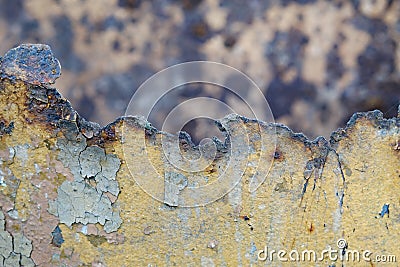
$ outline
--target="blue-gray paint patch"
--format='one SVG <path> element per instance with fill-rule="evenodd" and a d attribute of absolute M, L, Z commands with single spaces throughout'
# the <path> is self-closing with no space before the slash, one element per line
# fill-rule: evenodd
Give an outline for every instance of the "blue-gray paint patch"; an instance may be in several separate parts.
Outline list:
<path fill-rule="evenodd" d="M 389 205 L 391 204 L 384 204 L 380 213 L 379 212 L 380 217 L 384 217 L 385 214 L 388 214 L 389 217 Z"/>
<path fill-rule="evenodd" d="M 62 243 L 64 243 L 64 240 L 62 235 L 62 231 L 59 226 L 56 226 L 54 230 L 53 230 L 51 234 L 52 234 L 52 244 L 58 247 L 61 247 Z"/>

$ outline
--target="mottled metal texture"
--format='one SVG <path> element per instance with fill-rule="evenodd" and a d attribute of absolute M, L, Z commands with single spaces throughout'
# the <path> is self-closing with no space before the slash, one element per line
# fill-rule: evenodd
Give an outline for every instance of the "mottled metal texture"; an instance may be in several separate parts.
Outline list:
<path fill-rule="evenodd" d="M 380 109 L 386 118 L 394 116 L 399 102 L 400 80 L 400 2 L 391 0 L 332 0 L 251 0 L 247 1 L 231 0 L 154 0 L 150 1 L 134 0 L 101 0 L 74 1 L 68 0 L 14 1 L 0 0 L 0 55 L 19 43 L 46 43 L 53 47 L 56 55 L 63 63 L 63 75 L 57 86 L 62 93 L 86 119 L 105 125 L 124 113 L 124 108 L 136 88 L 153 74 L 171 65 L 192 60 L 207 60 L 225 63 L 246 73 L 258 84 L 267 97 L 277 121 L 312 138 L 323 134 L 327 139 L 332 131 L 345 124 L 354 112 Z M 199 87 L 176 97 L 211 96 L 230 103 L 230 96 L 224 93 L 222 88 L 207 88 Z M 194 139 L 199 140 L 207 134 L 192 124 L 190 128 Z M 155 116 L 151 122 L 159 129 L 164 117 Z M 177 106 L 173 98 L 167 107 Z"/>
<path fill-rule="evenodd" d="M 399 261 L 400 219 L 400 116 L 387 119 L 378 111 L 354 114 L 346 126 L 333 132 L 329 141 L 321 138 L 312 141 L 282 125 L 262 123 L 258 133 L 259 122 L 240 118 L 231 120 L 231 127 L 245 126 L 251 148 L 248 160 L 248 167 L 259 161 L 261 152 L 269 159 L 275 159 L 265 182 L 254 192 L 250 193 L 247 187 L 255 169 L 247 168 L 239 183 L 228 194 L 206 206 L 191 208 L 176 207 L 176 198 L 172 194 L 169 205 L 159 202 L 144 192 L 135 182 L 134 173 L 141 172 L 161 191 L 166 190 L 164 183 L 158 183 L 148 171 L 144 155 L 131 154 L 125 157 L 122 144 L 137 144 L 136 140 L 145 139 L 147 155 L 156 169 L 168 179 L 178 184 L 178 195 L 186 190 L 189 173 L 182 173 L 167 162 L 161 148 L 161 137 L 171 137 L 152 128 L 148 123 L 137 118 L 121 118 L 103 128 L 84 120 L 55 89 L 30 83 L 24 76 L 0 79 L 0 120 L 4 125 L 0 139 L 0 265 L 26 265 L 31 258 L 37 266 L 244 266 L 250 265 L 297 266 L 381 266 L 378 262 L 349 262 L 325 258 L 318 262 L 281 262 L 276 259 L 270 262 L 258 258 L 260 250 L 313 250 L 319 252 L 329 247 L 337 248 L 338 240 L 345 239 L 347 243 L 338 254 L 351 250 L 370 250 L 374 255 L 396 255 Z M 227 162 L 229 148 L 219 143 L 220 156 L 206 169 L 199 173 L 211 181 L 216 179 Z M 260 151 L 260 135 L 267 140 L 277 134 L 276 150 Z M 183 144 L 188 144 L 187 155 L 196 153 L 188 137 L 182 139 Z M 128 159 L 134 168 L 129 170 L 127 164 Z"/>

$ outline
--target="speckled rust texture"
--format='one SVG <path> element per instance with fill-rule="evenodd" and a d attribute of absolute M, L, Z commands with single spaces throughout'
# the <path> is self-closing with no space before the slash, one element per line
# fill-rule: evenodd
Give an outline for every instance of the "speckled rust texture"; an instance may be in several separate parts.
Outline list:
<path fill-rule="evenodd" d="M 0 55 L 18 43 L 46 43 L 53 47 L 55 54 L 63 63 L 63 77 L 59 80 L 58 88 L 74 105 L 83 116 L 104 125 L 123 113 L 129 98 L 142 82 L 156 72 L 168 66 L 190 60 L 208 60 L 226 63 L 245 72 L 261 87 L 269 102 L 277 120 L 310 137 L 322 135 L 328 138 L 330 133 L 349 119 L 352 113 L 378 108 L 388 117 L 394 116 L 399 101 L 400 89 L 400 2 L 391 0 L 373 1 L 311 0 L 293 1 L 287 0 L 247 1 L 203 0 L 189 1 L 185 0 L 173 1 L 165 0 L 143 1 L 138 0 L 86 1 L 54 0 L 32 1 L 14 1 L 0 0 Z M 196 96 L 212 96 L 230 102 L 230 97 L 217 88 L 199 87 L 180 96 L 180 99 Z M 192 126 L 191 134 L 196 138 L 207 136 L 202 127 Z M 163 120 L 163 116 L 151 118 L 159 129 Z M 172 102 L 165 105 L 172 108 L 176 103 Z"/>
<path fill-rule="evenodd" d="M 141 119 L 135 118 L 121 118 L 103 128 L 82 118 L 56 90 L 47 86 L 30 84 L 25 75 L 13 77 L 0 79 L 0 120 L 3 126 L 0 138 L 0 264 L 15 266 L 32 264 L 31 259 L 38 266 L 180 266 L 184 265 L 205 266 L 278 266 L 309 265 L 380 266 L 377 256 L 386 256 L 387 264 L 396 265 L 400 256 L 398 243 L 400 230 L 399 186 L 400 172 L 400 114 L 387 120 L 379 110 L 355 113 L 345 127 L 333 132 L 328 142 L 323 136 L 312 141 L 302 134 L 296 134 L 284 125 L 262 123 L 237 116 L 230 120 L 232 127 L 244 126 L 249 139 L 249 147 L 242 147 L 242 152 L 248 159 L 241 164 L 248 167 L 235 187 L 216 201 L 204 206 L 185 208 L 164 204 L 142 190 L 134 176 L 144 174 L 147 182 L 160 191 L 166 189 L 149 170 L 145 155 L 158 172 L 181 178 L 188 174 L 176 169 L 166 160 L 160 139 L 166 136 Z M 340 240 L 346 245 L 337 253 L 344 255 L 350 251 L 370 251 L 370 261 L 343 261 L 326 257 L 317 262 L 308 260 L 283 262 L 274 257 L 263 261 L 263 250 L 308 251 L 319 253 L 328 248 L 337 249 Z M 225 169 L 231 148 L 225 147 L 210 166 L 199 173 L 209 181 L 216 180 Z M 258 163 L 265 164 L 267 159 L 274 159 L 266 179 L 256 191 L 250 192 L 248 188 Z M 271 140 L 276 136 L 277 140 L 276 149 L 261 151 L 260 138 Z M 189 156 L 195 156 L 196 148 L 183 133 L 181 145 L 191 147 L 187 152 Z M 113 203 L 112 210 L 95 199 L 96 191 Z M 127 153 L 123 146 L 133 144 L 147 154 Z M 52 204 L 56 199 L 63 208 L 69 208 L 68 213 L 53 212 Z M 98 175 L 117 182 L 117 196 L 110 190 L 109 183 Z M 66 189 L 66 185 L 79 183 L 85 190 Z M 109 228 L 104 220 L 112 221 L 115 216 L 120 219 Z M 74 212 L 72 222 L 69 213 Z M 89 191 L 91 198 L 85 198 Z M 127 167 L 133 163 L 134 169 Z"/>

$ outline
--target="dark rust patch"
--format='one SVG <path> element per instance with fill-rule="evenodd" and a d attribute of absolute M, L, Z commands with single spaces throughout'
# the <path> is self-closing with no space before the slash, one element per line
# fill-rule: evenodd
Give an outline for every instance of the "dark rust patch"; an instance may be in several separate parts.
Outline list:
<path fill-rule="evenodd" d="M 101 129 L 97 135 L 92 138 L 88 140 L 87 141 L 88 145 L 96 145 L 104 148 L 104 144 L 110 142 L 117 141 L 118 137 L 115 130 L 117 125 L 120 121 L 117 120 L 117 121 L 108 125 Z"/>
<path fill-rule="evenodd" d="M 46 85 L 53 84 L 57 78 L 61 75 L 61 67 L 59 61 L 54 56 L 49 46 L 42 44 L 23 44 L 7 52 L 2 60 L 0 67 L 0 76 L 4 78 L 8 78 L 12 80 L 17 79 L 35 85 Z"/>
<path fill-rule="evenodd" d="M 0 137 L 1 137 L 6 134 L 11 135 L 12 132 L 14 128 L 14 122 L 11 122 L 7 124 L 4 120 L 0 119 Z"/>

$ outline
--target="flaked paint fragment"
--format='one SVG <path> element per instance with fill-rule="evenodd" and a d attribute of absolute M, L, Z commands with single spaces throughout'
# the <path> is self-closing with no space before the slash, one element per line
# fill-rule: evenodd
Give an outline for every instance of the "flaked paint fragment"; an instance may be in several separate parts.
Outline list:
<path fill-rule="evenodd" d="M 103 149 L 97 146 L 90 146 L 80 153 L 79 157 L 79 161 L 81 169 L 81 174 L 83 178 L 88 178 L 95 177 L 101 171 L 101 167 L 100 162 L 105 160 L 105 153 Z"/>
<path fill-rule="evenodd" d="M 13 233 L 12 236 L 5 228 L 5 217 L 1 210 L 0 213 L 0 266 L 25 266 L 30 267 L 36 265 L 30 257 L 33 248 L 32 243 L 22 232 Z"/>
<path fill-rule="evenodd" d="M 83 181 L 83 178 L 81 174 L 81 169 L 79 161 L 79 156 L 81 152 L 87 147 L 86 140 L 83 136 L 77 140 L 69 140 L 65 138 L 59 138 L 57 141 L 57 147 L 59 150 L 58 159 L 62 162 L 65 167 L 69 168 L 74 177 L 75 181 Z"/>
<path fill-rule="evenodd" d="M 51 234 L 52 236 L 52 244 L 58 247 L 61 247 L 62 243 L 64 243 L 64 240 L 62 235 L 62 231 L 58 225 L 54 229 Z"/>
<path fill-rule="evenodd" d="M 81 223 L 85 225 L 89 223 L 94 224 L 98 223 L 104 225 L 108 222 L 104 230 L 108 233 L 118 229 L 122 222 L 118 212 L 115 212 L 111 202 L 105 194 L 100 193 L 93 187 L 84 181 L 80 182 L 76 181 L 64 181 L 62 185 L 58 189 L 58 194 L 57 198 L 54 202 L 50 202 L 51 209 L 48 211 L 55 211 L 54 215 L 59 217 L 60 222 L 70 226 L 74 223 Z"/>
<path fill-rule="evenodd" d="M 384 204 L 382 207 L 382 209 L 380 213 L 379 214 L 380 217 L 384 217 L 384 216 L 386 213 L 389 217 L 389 204 Z"/>
<path fill-rule="evenodd" d="M 170 206 L 178 206 L 179 202 L 179 195 L 181 190 L 188 186 L 188 181 L 187 177 L 180 173 L 172 172 L 168 171 L 166 172 L 165 173 L 165 203 Z"/>
<path fill-rule="evenodd" d="M 0 230 L 0 256 L 1 254 L 4 258 L 8 258 L 8 257 L 11 253 L 13 251 L 12 238 L 10 234 L 6 231 L 2 230 L 1 232 Z"/>
<path fill-rule="evenodd" d="M 32 249 L 32 244 L 30 240 L 21 233 L 17 233 L 13 235 L 14 247 L 14 252 L 25 256 L 28 257 L 30 256 Z"/>
<path fill-rule="evenodd" d="M 87 138 L 89 139 L 96 135 L 100 132 L 101 128 L 100 125 L 94 122 L 88 121 L 85 119 L 81 117 L 79 117 L 79 124 L 78 124 L 82 134 Z"/>
<path fill-rule="evenodd" d="M 32 267 L 36 266 L 33 260 L 30 258 L 24 255 L 21 255 L 21 257 L 20 262 L 21 266 L 28 267 Z"/>
<path fill-rule="evenodd" d="M 112 154 L 107 154 L 105 158 L 104 159 L 100 161 L 101 169 L 101 174 L 105 177 L 110 180 L 116 180 L 115 178 L 118 170 L 119 170 L 121 163 L 119 159 L 116 155 Z"/>
<path fill-rule="evenodd" d="M 95 179 L 96 183 L 96 188 L 99 193 L 104 192 L 108 192 L 117 197 L 120 191 L 118 183 L 116 180 L 113 180 L 109 179 L 103 175 L 99 174 L 100 175 L 96 175 Z"/>
<path fill-rule="evenodd" d="M 4 261 L 4 267 L 11 267 L 20 266 L 20 258 L 21 258 L 20 254 L 19 254 L 12 252 Z"/>

